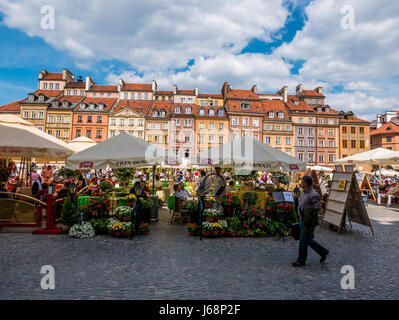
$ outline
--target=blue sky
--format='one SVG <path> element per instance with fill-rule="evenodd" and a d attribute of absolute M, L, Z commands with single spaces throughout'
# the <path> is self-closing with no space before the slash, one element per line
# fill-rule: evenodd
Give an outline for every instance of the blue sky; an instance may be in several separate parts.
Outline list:
<path fill-rule="evenodd" d="M 45 69 L 51 72 L 59 72 L 65 67 L 76 76 L 90 75 L 97 83 L 115 83 L 121 76 L 125 81 L 148 82 L 155 79 L 161 89 L 168 90 L 175 84 L 186 90 L 198 85 L 201 92 L 219 92 L 224 81 L 228 81 L 234 88 L 249 88 L 255 83 L 262 92 L 275 92 L 287 84 L 291 93 L 300 82 L 309 90 L 321 85 L 327 94 L 327 102 L 337 109 L 352 110 L 359 115 L 372 119 L 377 112 L 398 107 L 397 80 L 399 76 L 394 68 L 399 62 L 394 56 L 386 56 L 387 49 L 394 53 L 398 48 L 396 20 L 387 27 L 386 21 L 396 19 L 399 5 L 383 0 L 386 10 L 380 14 L 375 14 L 382 6 L 373 7 L 373 1 L 315 0 L 236 0 L 215 2 L 208 0 L 198 2 L 197 6 L 189 6 L 182 0 L 171 3 L 155 0 L 148 1 L 144 4 L 140 1 L 115 0 L 113 7 L 107 2 L 100 5 L 94 0 L 47 1 L 35 0 L 0 0 L 0 105 L 26 97 L 27 93 L 36 89 L 38 72 Z M 40 29 L 41 7 L 48 3 L 54 6 L 56 28 L 50 31 Z M 356 14 L 356 30 L 342 30 L 339 23 L 343 16 L 341 8 L 348 3 L 352 4 Z M 367 41 L 363 38 L 369 35 L 374 36 Z M 389 28 L 389 36 L 384 27 Z M 375 107 L 371 114 L 370 107 Z"/>

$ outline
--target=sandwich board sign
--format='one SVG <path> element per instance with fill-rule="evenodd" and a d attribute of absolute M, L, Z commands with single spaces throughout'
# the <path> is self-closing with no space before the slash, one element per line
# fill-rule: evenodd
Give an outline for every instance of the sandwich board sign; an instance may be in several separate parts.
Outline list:
<path fill-rule="evenodd" d="M 370 227 L 372 234 L 374 235 L 373 229 L 368 216 L 366 208 L 363 201 L 356 176 L 351 165 L 345 165 L 345 172 L 340 164 L 336 166 L 336 171 L 333 177 L 331 189 L 327 200 L 325 212 L 322 221 L 338 227 L 338 234 L 345 224 L 345 215 L 349 221 L 361 224 Z"/>
<path fill-rule="evenodd" d="M 376 201 L 376 198 L 372 188 L 369 180 L 367 174 L 365 174 L 359 186 L 361 190 L 368 190 L 370 193 L 374 201 Z"/>

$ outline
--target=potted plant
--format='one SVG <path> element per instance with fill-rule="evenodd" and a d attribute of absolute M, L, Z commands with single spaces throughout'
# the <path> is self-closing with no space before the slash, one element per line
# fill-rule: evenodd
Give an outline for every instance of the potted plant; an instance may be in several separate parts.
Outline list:
<path fill-rule="evenodd" d="M 127 206 L 121 206 L 116 209 L 115 215 L 118 219 L 118 220 L 127 222 L 131 220 L 131 218 L 133 210 L 131 207 Z"/>
<path fill-rule="evenodd" d="M 133 207 L 134 203 L 134 202 L 136 199 L 136 195 L 132 194 L 128 194 L 130 195 L 125 196 L 126 201 L 126 205 L 130 207 Z"/>
<path fill-rule="evenodd" d="M 206 196 L 204 199 L 205 203 L 205 208 L 212 208 L 212 207 L 215 202 L 216 201 L 214 197 L 210 196 Z"/>
<path fill-rule="evenodd" d="M 212 227 L 212 234 L 213 236 L 217 236 L 219 235 L 219 231 L 221 227 L 219 223 L 217 222 L 213 222 L 211 223 Z"/>
<path fill-rule="evenodd" d="M 84 239 L 82 238 L 87 238 L 94 237 L 95 235 L 95 231 L 91 223 L 86 221 L 86 222 L 79 223 L 75 224 L 71 227 L 69 231 L 69 235 L 70 237 L 79 238 Z"/>
<path fill-rule="evenodd" d="M 194 223 L 188 223 L 187 226 L 188 231 L 190 236 L 194 236 L 195 235 L 198 228 L 196 224 Z"/>
<path fill-rule="evenodd" d="M 202 235 L 206 236 L 210 236 L 211 234 L 212 228 L 212 224 L 209 222 L 203 222 L 202 225 Z"/>
<path fill-rule="evenodd" d="M 124 222 L 122 226 L 122 230 L 123 236 L 128 237 L 126 236 L 130 236 L 131 232 L 131 222 Z"/>
<path fill-rule="evenodd" d="M 139 226 L 139 233 L 142 235 L 147 235 L 149 231 L 150 230 L 149 225 L 148 223 L 141 223 Z"/>
<path fill-rule="evenodd" d="M 220 226 L 220 235 L 225 235 L 226 232 L 228 227 L 226 220 L 219 220 L 218 222 Z"/>
<path fill-rule="evenodd" d="M 122 232 L 123 224 L 122 222 L 118 222 L 114 223 L 111 229 L 112 231 L 112 235 L 114 235 L 116 237 L 120 237 L 122 236 Z"/>
<path fill-rule="evenodd" d="M 90 222 L 92 225 L 95 231 L 96 236 L 97 235 L 106 234 L 108 233 L 108 226 L 107 228 L 108 221 L 106 218 L 94 219 L 94 218 L 90 220 Z"/>

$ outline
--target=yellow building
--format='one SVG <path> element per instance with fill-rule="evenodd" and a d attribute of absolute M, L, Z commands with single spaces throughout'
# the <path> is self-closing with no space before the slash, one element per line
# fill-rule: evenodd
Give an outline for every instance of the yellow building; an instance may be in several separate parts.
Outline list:
<path fill-rule="evenodd" d="M 51 135 L 63 140 L 63 141 L 68 142 L 72 140 L 72 129 L 73 109 L 85 98 L 82 96 L 62 96 L 64 97 L 55 100 L 49 105 L 47 109 L 46 122 L 46 132 Z"/>
<path fill-rule="evenodd" d="M 340 158 L 346 157 L 352 155 L 370 150 L 370 124 L 368 121 L 360 119 L 354 116 L 353 112 L 344 112 L 339 112 L 340 120 Z"/>
<path fill-rule="evenodd" d="M 37 128 L 41 130 L 46 131 L 46 126 L 47 108 L 58 96 L 62 95 L 62 91 L 50 90 L 37 90 L 37 91 L 28 95 L 28 98 L 20 102 L 21 108 L 20 114 L 22 118 L 34 124 Z"/>
<path fill-rule="evenodd" d="M 294 135 L 292 121 L 290 117 L 289 113 L 283 101 L 281 100 L 262 100 L 262 107 L 265 114 L 263 121 L 263 142 L 275 148 L 292 156 L 294 156 Z"/>

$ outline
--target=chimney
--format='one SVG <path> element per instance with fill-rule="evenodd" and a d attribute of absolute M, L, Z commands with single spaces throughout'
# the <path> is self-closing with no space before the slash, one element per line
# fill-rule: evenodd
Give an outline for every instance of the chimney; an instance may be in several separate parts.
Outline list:
<path fill-rule="evenodd" d="M 302 95 L 302 91 L 303 89 L 302 84 L 298 84 L 300 85 L 297 85 L 296 90 L 296 94 L 298 97 Z"/>
<path fill-rule="evenodd" d="M 88 76 L 86 76 L 86 83 L 85 90 L 88 91 L 94 83 L 94 81 Z"/>
<path fill-rule="evenodd" d="M 284 103 L 287 103 L 288 97 L 288 86 L 285 86 L 279 90 L 278 94 L 283 97 L 283 99 Z"/>
<path fill-rule="evenodd" d="M 153 93 L 157 91 L 157 84 L 155 80 L 152 80 L 152 91 Z"/>
<path fill-rule="evenodd" d="M 64 81 L 65 79 L 67 84 L 68 83 L 72 81 L 74 81 L 74 77 L 72 73 L 67 69 L 65 68 L 63 68 L 62 73 L 62 77 Z"/>
<path fill-rule="evenodd" d="M 225 82 L 224 82 L 221 93 L 222 93 L 223 98 L 226 98 L 228 93 L 231 91 L 231 86 L 227 84 L 229 83 Z"/>
<path fill-rule="evenodd" d="M 318 87 L 314 90 L 316 91 L 320 94 L 322 94 L 322 87 Z"/>
<path fill-rule="evenodd" d="M 198 96 L 198 87 L 196 86 L 194 90 L 195 94 L 195 96 Z"/>
<path fill-rule="evenodd" d="M 175 85 L 173 85 L 173 94 L 176 95 L 177 93 L 177 86 Z"/>
<path fill-rule="evenodd" d="M 255 85 L 253 85 L 251 89 L 251 90 L 255 95 L 257 92 L 257 86 Z"/>
<path fill-rule="evenodd" d="M 43 69 L 40 73 L 39 71 L 39 80 L 43 78 L 48 73 L 47 70 Z"/>

